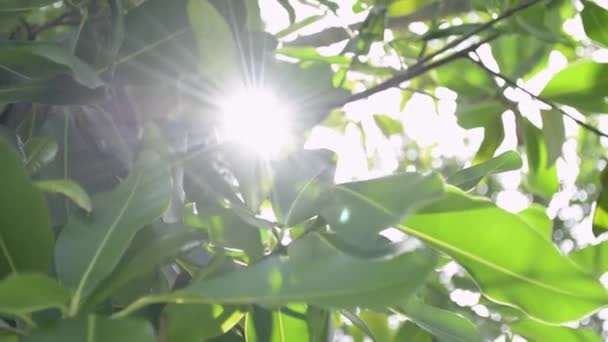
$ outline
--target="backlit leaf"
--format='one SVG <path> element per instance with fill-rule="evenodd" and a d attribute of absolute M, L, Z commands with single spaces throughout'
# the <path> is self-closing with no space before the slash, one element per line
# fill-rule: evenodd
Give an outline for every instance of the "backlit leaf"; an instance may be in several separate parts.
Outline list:
<path fill-rule="evenodd" d="M 501 210 L 489 201 L 467 196 L 457 189 L 450 189 L 447 197 L 428 206 L 406 221 L 400 228 L 405 232 L 413 235 L 451 256 L 468 270 L 480 286 L 485 296 L 492 300 L 520 308 L 533 317 L 552 323 L 560 323 L 578 319 L 598 309 L 608 303 L 608 295 L 602 285 L 582 271 L 566 257 L 560 254 L 553 244 L 517 216 Z M 467 222 L 464 226 L 461 222 Z"/>
<path fill-rule="evenodd" d="M 167 165 L 153 152 L 144 152 L 137 164 L 126 180 L 113 191 L 98 194 L 92 198 L 94 212 L 90 216 L 80 212 L 75 212 L 59 235 L 55 252 L 55 264 L 58 276 L 63 284 L 75 290 L 71 310 L 75 312 L 82 301 L 101 280 L 110 274 L 119 261 L 137 231 L 161 216 L 169 204 L 171 193 L 170 179 Z"/>
<path fill-rule="evenodd" d="M 464 190 L 468 190 L 474 187 L 485 177 L 492 174 L 518 169 L 523 165 L 519 154 L 513 151 L 508 151 L 485 162 L 460 170 L 448 177 L 447 182 Z"/>
<path fill-rule="evenodd" d="M 12 273 L 34 271 L 46 273 L 51 265 L 54 242 L 54 236 L 52 232 L 49 214 L 43 195 L 37 187 L 30 181 L 19 157 L 5 143 L 0 141 L 0 179 L 2 189 L 0 196 L 0 278 Z"/>

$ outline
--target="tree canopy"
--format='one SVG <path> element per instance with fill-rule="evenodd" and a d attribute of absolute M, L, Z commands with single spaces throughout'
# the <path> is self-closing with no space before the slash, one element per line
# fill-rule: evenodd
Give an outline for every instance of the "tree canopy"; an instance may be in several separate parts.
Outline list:
<path fill-rule="evenodd" d="M 250 342 L 347 341 L 403 342 L 408 341 L 601 341 L 608 336 L 606 274 L 608 270 L 608 178 L 606 150 L 608 139 L 608 3 L 596 0 L 0 0 L 0 341 Z"/>

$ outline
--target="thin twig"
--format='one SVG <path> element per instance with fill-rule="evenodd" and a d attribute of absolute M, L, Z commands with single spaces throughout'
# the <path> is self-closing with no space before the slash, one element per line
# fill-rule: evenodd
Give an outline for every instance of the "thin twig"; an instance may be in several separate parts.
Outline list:
<path fill-rule="evenodd" d="M 551 101 L 548 100 L 539 95 L 537 95 L 517 84 L 517 82 L 498 72 L 493 71 L 480 61 L 477 61 L 473 59 L 469 59 L 478 65 L 488 73 L 495 77 L 502 79 L 505 83 L 512 87 L 516 88 L 522 91 L 533 98 L 547 105 L 552 109 L 567 117 L 572 120 L 580 126 L 594 133 L 599 136 L 608 138 L 608 133 L 603 132 L 597 128 L 575 117 L 571 114 L 565 111 L 560 107 Z"/>
<path fill-rule="evenodd" d="M 426 64 L 436 57 L 459 45 L 471 37 L 492 27 L 499 22 L 508 18 L 521 11 L 530 7 L 542 0 L 528 0 L 515 7 L 507 10 L 497 17 L 489 21 L 460 38 L 455 40 L 438 50 L 424 57 L 403 73 L 359 93 L 354 94 L 345 100 L 336 103 L 336 108 L 351 102 L 366 98 L 376 93 L 398 86 L 402 83 L 452 61 L 462 57 L 470 52 L 475 50 L 480 46 L 498 37 L 497 33 L 477 43 L 435 62 Z"/>
<path fill-rule="evenodd" d="M 399 87 L 402 83 L 421 75 L 431 70 L 439 67 L 460 58 L 465 57 L 470 52 L 475 50 L 484 44 L 498 37 L 498 33 L 485 39 L 466 48 L 444 58 L 429 64 L 418 66 L 420 64 L 417 64 L 408 69 L 403 73 L 381 83 L 375 86 L 358 93 L 354 94 L 345 100 L 335 104 L 336 108 L 342 106 L 348 103 L 363 99 L 382 91 L 395 87 Z"/>

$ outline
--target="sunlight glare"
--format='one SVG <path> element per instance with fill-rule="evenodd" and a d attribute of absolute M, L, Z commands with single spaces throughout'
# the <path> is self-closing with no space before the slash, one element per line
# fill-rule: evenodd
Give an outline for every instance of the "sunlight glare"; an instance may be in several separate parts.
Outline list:
<path fill-rule="evenodd" d="M 262 88 L 242 88 L 224 99 L 220 105 L 222 120 L 220 127 L 220 136 L 227 141 L 234 141 L 243 147 L 252 151 L 264 158 L 273 158 L 286 147 L 289 142 L 289 136 L 288 132 L 289 124 L 287 119 L 290 114 L 288 105 L 279 101 L 272 91 Z"/>

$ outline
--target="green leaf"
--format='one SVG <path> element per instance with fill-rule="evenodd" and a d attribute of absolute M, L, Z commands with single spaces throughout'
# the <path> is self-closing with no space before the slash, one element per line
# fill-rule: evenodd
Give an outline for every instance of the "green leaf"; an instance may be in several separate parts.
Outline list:
<path fill-rule="evenodd" d="M 572 328 L 560 326 L 545 325 L 543 323 L 531 320 L 523 320 L 511 324 L 511 330 L 515 333 L 525 338 L 529 341 L 549 341 L 572 342 L 600 342 L 604 340 L 601 337 L 591 330 L 583 328 Z"/>
<path fill-rule="evenodd" d="M 580 250 L 575 251 L 568 255 L 574 262 L 584 269 L 598 278 L 608 271 L 608 242 L 599 243 L 601 244 L 589 246 Z"/>
<path fill-rule="evenodd" d="M 60 75 L 69 75 L 73 80 L 86 87 L 93 89 L 104 86 L 104 84 L 95 71 L 76 57 L 70 54 L 69 50 L 58 45 L 35 42 L 20 42 L 13 41 L 0 43 L 0 63 L 3 67 L 0 75 L 6 76 L 9 80 L 13 80 L 12 84 L 28 85 L 31 80 L 42 79 L 48 79 Z"/>
<path fill-rule="evenodd" d="M 260 7 L 258 1 L 245 1 L 245 3 L 247 14 L 247 22 L 246 26 L 249 31 L 258 32 L 264 32 L 264 23 L 260 15 Z"/>
<path fill-rule="evenodd" d="M 543 137 L 542 131 L 536 127 L 526 119 L 523 119 L 524 130 L 525 134 L 525 141 L 526 155 L 528 162 L 528 172 L 527 176 L 528 184 L 532 192 L 549 200 L 559 189 L 559 182 L 557 176 L 557 170 L 556 166 L 549 163 L 548 149 Z"/>
<path fill-rule="evenodd" d="M 393 340 L 393 342 L 413 341 L 420 342 L 433 342 L 433 336 L 424 330 L 419 327 L 411 321 L 407 321 L 401 325 L 397 331 Z"/>
<path fill-rule="evenodd" d="M 445 341 L 466 342 L 482 341 L 481 335 L 475 326 L 467 319 L 455 313 L 430 306 L 417 299 L 413 298 L 404 306 L 403 313 L 409 319 L 438 338 Z"/>
<path fill-rule="evenodd" d="M 379 114 L 375 114 L 373 117 L 376 124 L 383 134 L 387 137 L 392 135 L 396 135 L 403 134 L 404 130 L 403 129 L 403 125 L 401 122 L 386 115 Z"/>
<path fill-rule="evenodd" d="M 474 158 L 473 165 L 486 161 L 492 158 L 495 152 L 502 143 L 505 137 L 502 119 L 502 114 L 505 110 L 505 106 L 494 98 L 489 100 L 485 100 L 459 103 L 457 110 L 457 119 L 460 126 L 467 129 L 482 127 L 484 128 L 484 137 L 479 149 Z"/>
<path fill-rule="evenodd" d="M 49 6 L 57 2 L 56 0 L 4 0 L 0 6 L 0 12 L 22 12 L 40 8 L 45 6 Z"/>
<path fill-rule="evenodd" d="M 355 318 L 359 319 L 359 324 L 355 321 L 351 320 L 356 326 L 360 328 L 359 330 L 364 333 L 374 341 L 380 342 L 381 341 L 390 341 L 392 338 L 393 332 L 391 328 L 389 327 L 387 314 L 368 310 L 361 310 Z M 360 331 L 353 331 L 352 334 L 356 341 L 363 341 L 364 339 L 362 335 L 356 334 Z M 363 330 L 362 327 L 361 322 L 363 325 Z M 353 317 L 349 317 L 349 319 Z"/>
<path fill-rule="evenodd" d="M 545 87 L 540 95 L 544 99 L 562 104 L 571 106 L 585 113 L 608 113 L 608 94 L 605 92 L 608 85 L 608 64 L 597 63 L 590 61 L 581 61 L 570 65 L 565 69 L 556 74 Z"/>
<path fill-rule="evenodd" d="M 247 314 L 245 326 L 245 333 L 247 342 L 285 342 L 289 341 L 298 342 L 306 342 L 311 341 L 307 324 L 305 306 L 301 305 L 292 305 L 285 308 L 302 317 L 296 317 L 292 314 L 287 314 L 285 309 L 281 310 L 271 311 L 254 305 L 252 312 Z"/>
<path fill-rule="evenodd" d="M 167 224 L 156 223 L 140 231 L 135 237 L 129 249 L 111 274 L 98 285 L 92 295 L 86 303 L 87 307 L 94 307 L 131 282 L 136 280 L 145 275 L 181 253 L 186 245 L 193 246 L 202 242 L 202 236 L 198 231 L 187 229 L 180 224 L 167 225 Z"/>
<path fill-rule="evenodd" d="M 108 341 L 119 342 L 155 342 L 156 340 L 153 327 L 149 322 L 138 319 L 109 319 L 90 315 L 84 318 L 77 319 L 57 320 L 46 324 L 34 330 L 22 340 L 25 342 L 79 342 L 83 341 L 92 342 L 104 342 Z"/>
<path fill-rule="evenodd" d="M 290 156 L 279 162 L 275 169 L 271 196 L 272 200 L 273 210 L 278 221 L 283 223 L 290 227 L 316 215 L 318 210 L 316 201 L 320 195 L 333 181 L 335 167 L 331 161 L 332 152 L 324 150 L 301 151 Z"/>
<path fill-rule="evenodd" d="M 0 311 L 4 314 L 15 315 L 19 317 L 26 317 L 31 313 L 51 308 L 56 308 L 67 313 L 67 304 L 70 297 L 69 292 L 54 280 L 42 274 L 30 273 L 22 273 L 9 275 L 0 282 Z"/>
<path fill-rule="evenodd" d="M 58 148 L 58 144 L 53 138 L 47 137 L 33 137 L 28 140 L 24 146 L 25 156 L 25 167 L 29 173 L 35 173 L 45 165 L 53 161 L 57 154 Z"/>
<path fill-rule="evenodd" d="M 593 233 L 598 236 L 608 230 L 608 167 L 605 167 L 601 174 L 601 187 L 599 197 L 596 202 L 593 217 Z"/>
<path fill-rule="evenodd" d="M 382 230 L 398 223 L 424 205 L 443 196 L 443 184 L 440 178 L 435 174 L 424 176 L 414 173 L 405 173 L 364 181 L 340 184 L 335 186 L 322 195 L 319 206 L 321 215 L 341 238 L 348 243 L 355 245 L 369 246 L 369 241 Z M 383 207 L 376 204 L 382 203 Z"/>
<path fill-rule="evenodd" d="M 405 232 L 417 237 L 432 246 L 448 254 L 467 269 L 478 283 L 485 296 L 494 301 L 519 308 L 531 316 L 544 321 L 554 323 L 561 323 L 578 319 L 598 309 L 608 303 L 608 295 L 600 283 L 583 272 L 572 262 L 558 251 L 553 244 L 517 216 L 500 209 L 488 200 L 468 196 L 459 190 L 451 188 L 445 198 L 428 206 L 406 221 L 400 228 Z"/>
<path fill-rule="evenodd" d="M 288 248 L 288 256 L 276 255 L 268 257 L 256 263 L 229 273 L 207 279 L 197 279 L 189 286 L 172 294 L 154 296 L 143 298 L 120 313 L 119 317 L 146 305 L 161 302 L 234 304 L 255 304 L 267 306 L 278 306 L 290 303 L 305 303 L 325 308 L 351 308 L 356 306 L 376 308 L 383 308 L 405 299 L 416 291 L 434 269 L 437 259 L 436 254 L 428 250 L 404 251 L 406 246 L 401 246 L 397 252 L 385 253 L 365 259 L 344 254 L 338 251 L 320 235 L 311 233 L 291 244 Z"/>
<path fill-rule="evenodd" d="M 393 17 L 397 17 L 406 16 L 411 14 L 415 12 L 431 1 L 432 0 L 393 0 L 389 6 L 388 9 L 389 16 Z"/>
<path fill-rule="evenodd" d="M 540 205 L 536 204 L 532 204 L 531 206 L 516 214 L 529 225 L 529 226 L 537 231 L 544 237 L 549 241 L 552 241 L 553 223 L 546 213 L 546 208 Z"/>
<path fill-rule="evenodd" d="M 74 181 L 66 179 L 61 179 L 59 180 L 52 180 L 36 181 L 35 183 L 38 188 L 44 192 L 49 193 L 56 193 L 63 194 L 81 208 L 88 212 L 92 211 L 92 206 L 91 201 L 87 193 Z"/>
<path fill-rule="evenodd" d="M 210 304 L 168 304 L 163 311 L 163 316 L 167 325 L 168 337 L 168 341 L 206 341 L 206 339 L 222 335 L 229 330 L 240 321 L 244 314 L 233 307 Z"/>
<path fill-rule="evenodd" d="M 0 179 L 2 190 L 0 194 L 0 278 L 12 273 L 34 271 L 46 273 L 49 269 L 52 259 L 54 236 L 52 232 L 49 214 L 44 197 L 29 179 L 20 159 L 5 143 L 0 142 Z"/>
<path fill-rule="evenodd" d="M 349 41 L 343 50 L 343 52 L 353 52 L 358 55 L 367 55 L 373 42 L 380 42 L 384 40 L 384 36 L 386 25 L 386 19 L 387 11 L 384 6 L 374 6 L 366 18 L 359 28 L 359 31 L 357 35 Z"/>
<path fill-rule="evenodd" d="M 491 43 L 492 51 L 500 70 L 501 74 L 505 75 L 513 79 L 517 79 L 523 76 L 526 76 L 536 71 L 539 61 L 550 52 L 551 45 L 529 34 L 510 34 L 506 35 L 502 35 Z"/>
<path fill-rule="evenodd" d="M 586 35 L 596 42 L 601 44 L 605 47 L 608 47 L 608 33 L 605 26 L 608 21 L 608 10 L 598 5 L 591 1 L 584 1 L 584 8 L 581 13 L 581 17 Z"/>
<path fill-rule="evenodd" d="M 324 15 L 313 15 L 303 19 L 276 33 L 275 37 L 279 39 L 298 31 L 303 28 L 313 24 L 313 23 L 317 22 L 325 17 Z"/>
<path fill-rule="evenodd" d="M 347 66 L 351 62 L 350 58 L 341 55 L 329 56 L 325 56 L 320 54 L 316 48 L 310 47 L 285 47 L 275 50 L 275 54 L 281 55 L 289 57 L 298 59 L 302 61 L 310 61 L 321 62 L 329 64 L 334 64 Z"/>
<path fill-rule="evenodd" d="M 99 282 L 113 271 L 137 231 L 161 216 L 168 206 L 171 198 L 171 188 L 169 172 L 165 161 L 160 159 L 154 152 L 145 151 L 126 180 L 114 190 L 94 196 L 92 201 L 95 211 L 90 217 L 81 212 L 75 212 L 59 235 L 55 252 L 55 263 L 58 276 L 62 283 L 75 290 L 70 312 L 75 312 L 83 299 L 87 297 Z"/>
<path fill-rule="evenodd" d="M 543 135 L 547 150 L 547 166 L 552 166 L 562 154 L 563 145 L 566 140 L 564 122 L 561 113 L 554 111 L 541 111 L 541 116 L 543 125 L 542 130 Z"/>
<path fill-rule="evenodd" d="M 149 0 L 128 12 L 124 19 L 125 23 L 125 37 L 118 58 L 115 62 L 116 70 L 116 76 L 127 83 L 143 83 L 148 85 L 150 81 L 169 80 L 174 79 L 175 75 L 194 72 L 201 61 L 193 51 L 196 41 L 192 34 L 187 7 L 189 0 L 174 0 L 169 7 L 164 0 Z"/>
<path fill-rule="evenodd" d="M 240 65 L 238 50 L 234 41 L 231 28 L 222 15 L 208 0 L 189 0 L 188 5 L 188 12 L 190 23 L 197 42 L 200 61 L 200 69 L 203 75 L 211 79 L 228 80 L 232 75 L 231 73 L 236 66 Z"/>
<path fill-rule="evenodd" d="M 436 77 L 440 85 L 447 87 L 457 92 L 461 96 L 466 98 L 468 96 L 475 98 L 482 97 L 486 95 L 490 96 L 494 94 L 496 87 L 495 83 L 492 79 L 486 72 L 473 62 L 468 60 L 458 60 L 436 69 Z"/>
<path fill-rule="evenodd" d="M 460 170 L 448 177 L 447 182 L 453 185 L 457 186 L 466 191 L 473 188 L 485 177 L 491 174 L 499 173 L 519 169 L 523 165 L 519 154 L 513 151 L 508 151 L 489 160 L 473 166 Z"/>
<path fill-rule="evenodd" d="M 308 324 L 309 335 L 310 335 L 312 341 L 319 341 L 319 342 L 332 340 L 335 332 L 334 329 L 333 318 L 334 320 L 333 312 L 330 310 L 319 308 L 312 306 L 307 306 L 306 317 Z"/>
<path fill-rule="evenodd" d="M 188 224 L 193 227 L 202 229 L 208 233 L 210 241 L 219 246 L 243 250 L 253 261 L 263 256 L 264 248 L 261 239 L 260 227 L 244 220 L 244 219 L 237 214 L 236 209 L 229 209 L 218 206 L 211 208 L 202 208 L 199 214 L 189 218 Z"/>

